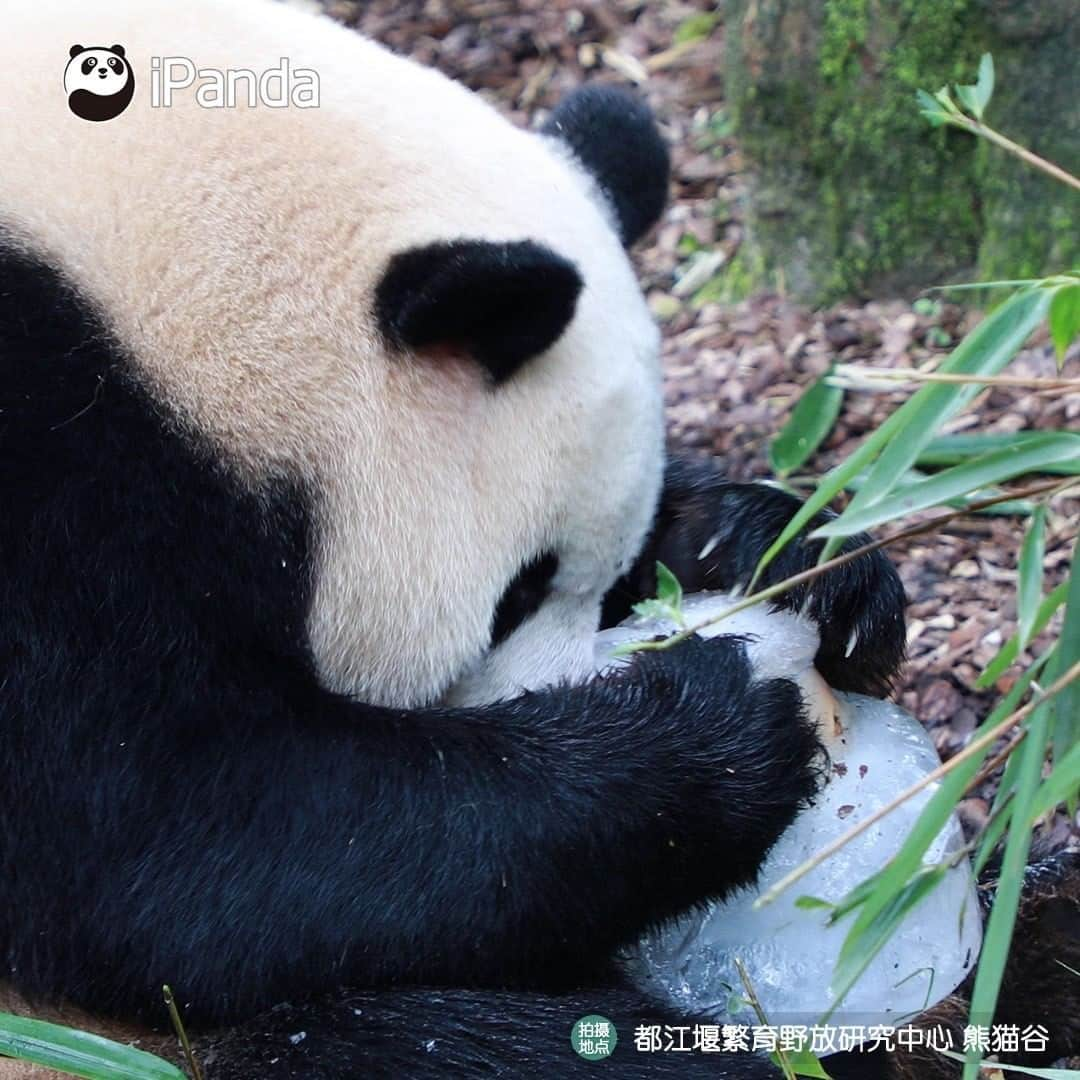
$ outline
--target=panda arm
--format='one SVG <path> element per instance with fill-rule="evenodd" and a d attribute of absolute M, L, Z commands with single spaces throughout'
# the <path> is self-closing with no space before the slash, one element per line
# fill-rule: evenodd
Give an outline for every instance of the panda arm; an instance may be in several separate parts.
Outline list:
<path fill-rule="evenodd" d="M 659 506 L 650 537 L 633 567 L 616 585 L 605 600 L 603 622 L 610 626 L 627 615 L 633 602 L 655 594 L 657 560 L 669 567 L 687 591 L 745 589 L 759 560 L 799 508 L 799 499 L 764 483 L 730 483 L 711 462 L 676 457 L 669 459 Z M 902 661 L 905 643 L 903 587 L 890 561 L 879 550 L 820 578 L 812 587 L 794 589 L 775 601 L 780 608 L 799 610 L 809 601 L 807 612 L 817 623 L 822 640 L 815 664 L 834 687 L 876 694 L 887 693 Z M 815 564 L 822 546 L 805 535 L 828 517 L 819 514 L 805 532 L 788 544 L 763 574 L 763 586 L 780 581 Z M 841 550 L 852 550 L 869 540 L 862 535 L 848 539 Z"/>
<path fill-rule="evenodd" d="M 815 787 L 816 738 L 802 719 L 798 691 L 788 682 L 755 683 L 737 642 L 692 642 L 676 652 L 644 658 L 628 675 L 471 711 L 398 711 L 364 706 L 323 692 L 301 673 L 243 654 L 230 657 L 231 678 L 207 656 L 171 656 L 187 675 L 183 683 L 162 682 L 158 702 L 118 669 L 112 693 L 84 703 L 75 681 L 32 696 L 40 747 L 25 754 L 16 780 L 0 798 L 7 834 L 0 852 L 9 915 L 0 917 L 9 961 L 24 991 L 64 995 L 99 1011 L 156 1015 L 161 983 L 170 982 L 197 1018 L 230 1021 L 282 1000 L 341 984 L 570 985 L 600 971 L 616 948 L 657 920 L 752 879 L 763 855 Z M 7 705 L 26 706 L 32 693 L 20 680 Z"/>

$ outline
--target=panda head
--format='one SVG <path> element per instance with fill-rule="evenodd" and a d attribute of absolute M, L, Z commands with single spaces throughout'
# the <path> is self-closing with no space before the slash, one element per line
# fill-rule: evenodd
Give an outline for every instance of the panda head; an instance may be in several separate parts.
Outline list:
<path fill-rule="evenodd" d="M 134 75 L 123 46 L 117 44 L 107 47 L 86 47 L 75 43 L 69 51 L 69 59 L 64 74 L 64 85 L 71 111 L 84 120 L 99 121 L 111 119 L 123 112 L 131 100 L 134 92 Z"/>
<path fill-rule="evenodd" d="M 311 524 L 306 562 L 306 638 L 323 685 L 363 700 L 393 706 L 490 699 L 589 673 L 602 597 L 642 548 L 656 508 L 663 467 L 663 417 L 658 334 L 625 248 L 658 216 L 667 187 L 667 157 L 648 112 L 625 93 L 587 88 L 560 106 L 542 131 L 523 131 L 467 89 L 329 21 L 287 4 L 193 0 L 177 6 L 107 0 L 108 24 L 132 54 L 153 55 L 158 41 L 210 68 L 266 71 L 287 52 L 319 72 L 319 108 L 202 108 L 193 94 L 177 94 L 170 109 L 134 99 L 118 125 L 69 124 L 42 155 L 19 152 L 42 137 L 28 107 L 0 127 L 0 212 L 28 229 L 94 303 L 119 343 L 134 379 L 240 482 L 256 490 L 283 480 L 302 493 Z M 79 49 L 69 63 L 71 94 L 103 102 L 124 85 L 119 49 Z M 29 7 L 12 28 L 46 57 L 54 42 Z M 34 74 L 39 117 L 52 108 L 56 87 Z M 0 93 L 17 94 L 19 72 L 0 70 Z"/>
<path fill-rule="evenodd" d="M 492 608 L 478 607 L 482 646 L 458 672 L 443 700 L 462 706 L 515 695 L 524 689 L 587 676 L 593 664 L 592 641 L 602 597 L 640 548 L 653 512 L 662 456 L 656 330 L 644 307 L 624 252 L 659 219 L 667 197 L 668 153 L 647 107 L 626 91 L 588 85 L 563 100 L 540 131 L 540 144 L 558 161 L 565 162 L 577 191 L 569 191 L 562 212 L 571 228 L 545 233 L 547 214 L 537 213 L 527 239 L 497 242 L 472 239 L 418 245 L 393 254 L 376 289 L 375 312 L 383 339 L 431 370 L 455 357 L 481 371 L 488 385 L 487 406 L 505 409 L 504 446 L 508 459 L 529 460 L 531 471 L 551 470 L 543 482 L 551 505 L 537 507 L 549 517 L 541 539 L 507 550 L 511 570 Z M 512 470 L 484 515 L 502 525 L 519 513 Z M 531 422 L 531 402 L 540 405 L 552 391 L 562 402 L 550 427 Z M 576 221 L 584 236 L 568 243 Z M 476 538 L 476 551 L 483 554 L 486 541 Z"/>

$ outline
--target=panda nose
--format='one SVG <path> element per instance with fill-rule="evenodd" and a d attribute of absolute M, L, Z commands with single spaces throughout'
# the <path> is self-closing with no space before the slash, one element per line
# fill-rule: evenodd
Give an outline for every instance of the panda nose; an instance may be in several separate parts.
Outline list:
<path fill-rule="evenodd" d="M 101 68 L 98 73 L 100 78 L 105 78 L 108 73 L 107 69 Z"/>

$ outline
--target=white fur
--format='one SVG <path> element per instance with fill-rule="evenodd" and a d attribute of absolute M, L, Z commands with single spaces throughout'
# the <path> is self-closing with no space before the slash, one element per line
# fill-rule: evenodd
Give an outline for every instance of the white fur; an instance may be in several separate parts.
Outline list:
<path fill-rule="evenodd" d="M 468 91 L 321 18 L 265 0 L 186 0 L 181 4 L 148 4 L 143 0 L 46 0 L 6 10 L 0 72 L 0 218 L 31 248 L 48 253 L 108 315 L 149 386 L 189 424 L 213 440 L 250 484 L 278 475 L 303 478 L 318 494 L 316 584 L 308 628 L 324 683 L 371 701 L 407 705 L 435 699 L 467 672 L 466 698 L 476 700 L 586 672 L 601 594 L 645 535 L 660 480 L 662 430 L 657 336 L 627 260 L 587 179 L 546 141 L 516 128 Z M 557 344 L 494 392 L 468 359 L 388 356 L 374 332 L 372 290 L 389 255 L 410 246 L 460 237 L 541 241 L 575 262 L 586 281 L 575 319 Z M 282 58 L 320 73 L 321 108 L 200 109 L 192 91 L 177 92 L 173 109 L 150 109 L 150 57 L 188 56 L 200 67 L 268 69 Z M 137 78 L 134 102 L 115 120 L 90 125 L 69 113 L 60 78 L 72 42 L 122 43 Z M 522 561 L 550 547 L 561 557 L 553 598 L 490 656 L 485 656 L 493 606 Z"/>

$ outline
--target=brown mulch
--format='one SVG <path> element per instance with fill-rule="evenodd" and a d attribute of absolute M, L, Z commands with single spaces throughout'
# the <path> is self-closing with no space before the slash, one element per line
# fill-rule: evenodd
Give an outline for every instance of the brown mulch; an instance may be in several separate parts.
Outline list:
<path fill-rule="evenodd" d="M 930 314 L 916 314 L 909 298 L 840 303 L 824 311 L 810 311 L 777 294 L 762 294 L 737 303 L 704 302 L 699 289 L 736 253 L 742 240 L 743 165 L 724 106 L 721 70 L 723 26 L 701 22 L 716 13 L 710 0 L 325 0 L 322 5 L 341 21 L 473 87 L 523 124 L 536 123 L 563 94 L 587 78 L 637 86 L 653 106 L 673 149 L 672 202 L 660 225 L 635 253 L 642 283 L 664 331 L 667 411 L 673 443 L 718 457 L 734 479 L 770 476 L 766 449 L 805 386 L 835 361 L 915 367 L 944 354 L 977 317 L 946 303 Z M 927 725 L 945 759 L 961 747 L 1016 675 L 1010 672 L 991 693 L 972 688 L 980 669 L 1015 629 L 1016 552 L 1026 524 L 1022 518 L 969 515 L 948 530 L 893 549 L 910 597 L 909 664 L 897 697 Z M 1024 428 L 1080 428 L 1080 396 L 1009 389 L 985 393 L 950 429 L 1012 432 Z M 842 459 L 908 394 L 849 392 L 837 427 L 803 473 L 808 480 Z M 1047 533 L 1047 588 L 1063 580 L 1080 521 L 1080 500 L 1057 499 Z M 1052 375 L 1056 369 L 1048 346 L 1041 340 L 1021 355 L 1012 374 Z M 962 813 L 969 828 L 985 822 L 992 781 L 963 803 Z M 1080 836 L 1080 824 L 1060 814 L 1041 828 L 1053 843 Z M 677 43 L 692 17 L 708 36 L 696 42 Z M 1078 374 L 1076 355 L 1070 358 L 1070 374 Z"/>

